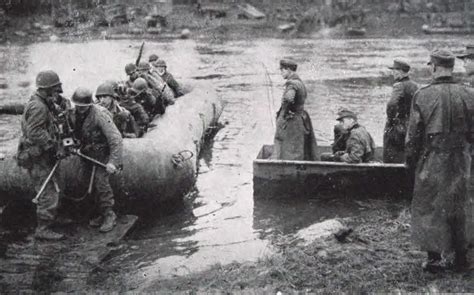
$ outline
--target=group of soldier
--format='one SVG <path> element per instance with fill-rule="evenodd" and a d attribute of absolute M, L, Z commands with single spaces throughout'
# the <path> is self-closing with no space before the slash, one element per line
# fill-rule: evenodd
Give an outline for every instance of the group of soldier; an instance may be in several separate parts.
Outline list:
<path fill-rule="evenodd" d="M 474 184 L 470 184 L 471 166 L 471 147 L 474 142 L 474 45 L 468 45 L 463 53 L 456 56 L 463 61 L 466 72 L 466 81 L 457 81 L 452 77 L 456 57 L 451 51 L 444 49 L 436 49 L 431 52 L 428 64 L 433 80 L 426 86 L 420 87 L 409 78 L 410 64 L 397 58 L 390 67 L 396 82 L 386 109 L 387 118 L 384 133 L 384 152 L 383 159 L 385 163 L 405 163 L 414 181 L 412 204 L 412 237 L 414 242 L 427 252 L 427 259 L 423 264 L 423 269 L 430 272 L 436 272 L 451 268 L 461 271 L 467 271 L 472 266 L 467 257 L 468 251 L 474 251 Z M 286 82 L 280 109 L 277 114 L 277 127 L 274 139 L 274 152 L 271 158 L 289 160 L 311 160 L 334 161 L 350 163 L 365 163 L 373 161 L 375 144 L 370 134 L 358 122 L 356 113 L 346 109 L 339 111 L 337 119 L 339 122 L 334 129 L 333 153 L 318 153 L 311 121 L 303 106 L 307 95 L 305 86 L 296 73 L 297 64 L 290 60 L 281 60 L 280 65 L 281 73 Z M 446 260 L 445 255 L 454 252 L 454 260 Z"/>
<path fill-rule="evenodd" d="M 99 227 L 100 232 L 109 232 L 116 224 L 116 215 L 114 211 L 114 196 L 108 177 L 118 172 L 122 165 L 122 137 L 136 138 L 143 135 L 153 118 L 164 113 L 167 106 L 173 104 L 178 97 L 184 94 L 181 87 L 167 70 L 166 62 L 154 54 L 149 57 L 149 61 L 126 65 L 125 70 L 129 78 L 126 82 L 107 81 L 97 87 L 94 102 L 92 90 L 80 87 L 76 89 L 72 97 L 73 109 L 70 101 L 62 96 L 62 84 L 58 75 L 53 71 L 41 71 L 36 78 L 36 91 L 26 104 L 21 121 L 21 135 L 16 157 L 18 165 L 26 169 L 33 182 L 37 195 L 36 199 L 37 225 L 34 235 L 36 239 L 59 240 L 65 236 L 52 230 L 52 224 L 70 222 L 67 218 L 57 217 L 61 193 L 55 171 L 60 168 L 60 161 L 71 154 L 80 155 L 82 168 L 77 170 L 90 174 L 90 191 L 94 194 L 98 209 L 95 215 L 91 216 L 89 224 L 94 227 Z"/>

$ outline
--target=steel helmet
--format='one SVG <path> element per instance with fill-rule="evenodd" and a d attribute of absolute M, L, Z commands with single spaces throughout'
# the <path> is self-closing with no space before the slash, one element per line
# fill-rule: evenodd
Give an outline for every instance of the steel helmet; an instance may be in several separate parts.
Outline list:
<path fill-rule="evenodd" d="M 37 88 L 41 89 L 50 88 L 61 84 L 59 77 L 56 72 L 55 72 L 51 70 L 46 70 L 48 71 L 43 71 L 39 72 L 36 78 L 36 84 Z"/>
<path fill-rule="evenodd" d="M 75 91 L 72 97 L 72 102 L 77 106 L 88 106 L 92 105 L 92 93 L 89 89 L 82 87 L 78 87 Z"/>
<path fill-rule="evenodd" d="M 131 63 L 130 63 L 125 66 L 125 71 L 127 75 L 130 75 L 137 70 L 137 68 L 135 64 Z"/>
<path fill-rule="evenodd" d="M 156 61 L 155 66 L 158 67 L 165 67 L 166 69 L 167 65 L 166 62 L 162 59 L 158 59 L 160 60 Z"/>
<path fill-rule="evenodd" d="M 105 96 L 110 96 L 115 97 L 116 95 L 113 85 L 111 82 L 106 82 L 101 84 L 100 84 L 97 89 L 95 95 L 96 97 Z"/>
<path fill-rule="evenodd" d="M 154 54 L 151 54 L 149 57 L 149 62 L 153 62 L 159 59 L 158 55 Z"/>
<path fill-rule="evenodd" d="M 142 78 L 137 78 L 134 82 L 132 86 L 133 91 L 137 94 L 135 95 L 137 95 L 147 90 L 148 86 L 148 84 L 146 80 Z"/>
<path fill-rule="evenodd" d="M 138 66 L 138 70 L 150 70 L 150 68 L 151 68 L 149 63 L 145 61 L 143 61 L 139 63 Z"/>

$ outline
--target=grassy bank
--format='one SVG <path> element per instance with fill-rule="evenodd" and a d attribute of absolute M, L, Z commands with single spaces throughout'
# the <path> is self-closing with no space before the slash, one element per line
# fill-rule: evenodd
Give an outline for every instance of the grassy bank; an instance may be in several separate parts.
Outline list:
<path fill-rule="evenodd" d="M 353 293 L 378 292 L 431 292 L 474 292 L 474 277 L 472 272 L 461 274 L 448 271 L 444 273 L 434 274 L 423 272 L 420 265 L 426 257 L 425 253 L 417 250 L 410 241 L 409 211 L 401 206 L 398 214 L 394 215 L 382 206 L 378 206 L 357 217 L 346 221 L 348 226 L 353 228 L 354 232 L 341 243 L 332 237 L 314 242 L 308 246 L 300 246 L 297 242 L 284 237 L 277 238 L 274 244 L 280 248 L 278 254 L 263 259 L 256 263 L 234 264 L 223 266 L 217 265 L 207 271 L 173 279 L 156 281 L 147 291 L 158 291 L 166 293 L 183 292 L 233 292 L 258 293 L 292 292 L 296 291 L 326 293 L 342 292 Z"/>

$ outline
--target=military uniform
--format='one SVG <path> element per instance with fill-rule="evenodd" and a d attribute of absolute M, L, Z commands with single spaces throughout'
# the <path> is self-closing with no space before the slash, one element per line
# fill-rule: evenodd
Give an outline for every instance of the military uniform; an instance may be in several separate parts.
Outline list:
<path fill-rule="evenodd" d="M 410 65 L 404 61 L 397 59 L 395 59 L 392 66 L 388 67 L 390 69 L 395 70 L 399 73 L 404 73 L 403 75 L 396 78 L 390 100 L 388 101 L 386 109 L 387 119 L 384 130 L 384 135 L 383 139 L 384 143 L 383 160 L 386 163 L 405 163 L 405 155 L 404 151 L 406 131 L 413 94 L 418 90 L 418 85 L 412 81 L 410 79 L 407 75 L 410 69 Z"/>
<path fill-rule="evenodd" d="M 394 83 L 392 94 L 386 109 L 387 119 L 384 131 L 384 139 L 383 161 L 386 163 L 405 163 L 405 157 L 404 148 L 405 144 L 406 128 L 408 121 L 412 98 L 418 88 L 417 84 L 410 80 L 409 77 L 405 77 Z"/>
<path fill-rule="evenodd" d="M 17 155 L 17 160 L 19 165 L 27 169 L 30 176 L 33 181 L 35 191 L 38 192 L 55 164 L 56 160 L 55 155 L 59 146 L 58 127 L 56 123 L 55 108 L 52 98 L 42 97 L 39 93 L 35 93 L 28 102 L 22 115 L 21 124 L 22 135 L 20 138 Z M 59 192 L 55 185 L 56 181 L 54 176 L 53 180 L 48 183 L 42 195 L 38 200 L 37 209 L 37 218 L 46 221 L 51 221 L 55 219 L 59 198 Z"/>
<path fill-rule="evenodd" d="M 348 130 L 349 134 L 346 143 L 346 148 L 344 152 L 340 155 L 339 160 L 340 161 L 348 163 L 366 163 L 372 161 L 374 158 L 375 145 L 373 140 L 371 136 L 364 127 L 356 123 L 353 127 Z"/>
<path fill-rule="evenodd" d="M 161 77 L 167 84 L 172 91 L 173 91 L 174 95 L 175 98 L 185 95 L 180 85 L 175 79 L 169 72 L 165 72 Z"/>
<path fill-rule="evenodd" d="M 308 114 L 304 109 L 304 105 L 307 94 L 306 89 L 302 81 L 296 73 L 292 72 L 285 83 L 285 89 L 283 95 L 280 109 L 277 114 L 276 127 L 276 133 L 274 139 L 274 150 L 272 158 L 286 160 L 318 160 L 316 139 L 314 133 L 311 120 Z"/>
<path fill-rule="evenodd" d="M 124 108 L 129 111 L 138 127 L 142 130 L 140 135 L 146 130 L 150 120 L 148 115 L 141 104 L 137 103 L 132 97 L 128 97 L 125 99 L 121 100 L 120 105 Z"/>
<path fill-rule="evenodd" d="M 122 138 L 118 130 L 111 119 L 111 116 L 106 109 L 96 105 L 92 105 L 86 114 L 75 114 L 74 130 L 75 136 L 81 143 L 81 152 L 103 163 L 111 163 L 118 168 L 122 163 Z M 114 199 L 112 189 L 109 182 L 109 176 L 104 168 L 96 168 L 94 183 L 94 187 L 95 191 L 101 211 L 105 211 L 113 207 L 114 203 Z M 82 164 L 91 169 L 93 164 L 84 160 Z"/>
<path fill-rule="evenodd" d="M 473 124 L 474 104 L 473 95 L 463 86 L 456 83 L 451 76 L 442 76 L 436 78 L 427 86 L 420 89 L 414 96 L 408 127 L 406 142 L 407 163 L 411 168 L 415 168 L 415 183 L 412 204 L 412 238 L 421 248 L 429 253 L 441 253 L 455 250 L 457 259 L 466 255 L 468 230 L 472 232 L 472 220 L 466 220 L 472 213 L 473 196 L 468 193 L 468 185 L 470 176 L 471 154 L 470 144 L 473 140 L 474 133 Z M 454 65 L 454 58 L 450 52 L 441 50 L 431 53 L 431 60 L 451 69 Z"/>

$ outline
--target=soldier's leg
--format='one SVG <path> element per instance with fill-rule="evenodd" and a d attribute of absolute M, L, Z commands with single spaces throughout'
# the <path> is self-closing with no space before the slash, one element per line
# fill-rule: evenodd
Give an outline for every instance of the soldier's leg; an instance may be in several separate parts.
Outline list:
<path fill-rule="evenodd" d="M 110 185 L 109 178 L 109 174 L 102 168 L 97 168 L 95 178 L 95 184 L 94 184 L 96 197 L 98 204 L 99 209 L 103 217 L 103 221 L 101 226 L 99 230 L 102 232 L 107 232 L 111 230 L 115 226 L 116 222 L 116 216 L 113 211 L 113 207 L 115 203 L 112 189 Z"/>
<path fill-rule="evenodd" d="M 48 227 L 53 223 L 57 213 L 59 194 L 54 184 L 54 177 L 46 186 L 41 196 L 39 197 L 36 210 L 37 214 L 37 227 L 35 233 L 35 237 L 39 239 L 55 240 L 62 239 L 63 235 L 54 232 Z M 36 193 L 39 192 L 44 182 L 53 168 L 54 167 L 43 160 L 38 160 L 29 171 L 29 174 L 33 182 Z"/>
<path fill-rule="evenodd" d="M 46 186 L 46 187 L 41 196 L 39 197 L 37 207 L 37 218 L 47 221 L 52 220 L 56 217 L 59 197 L 59 193 L 56 189 L 54 182 L 54 177 Z M 32 178 L 35 190 L 37 194 L 53 168 L 53 166 L 48 164 L 43 161 L 39 161 L 34 164 L 31 170 L 29 170 L 30 177 Z"/>

